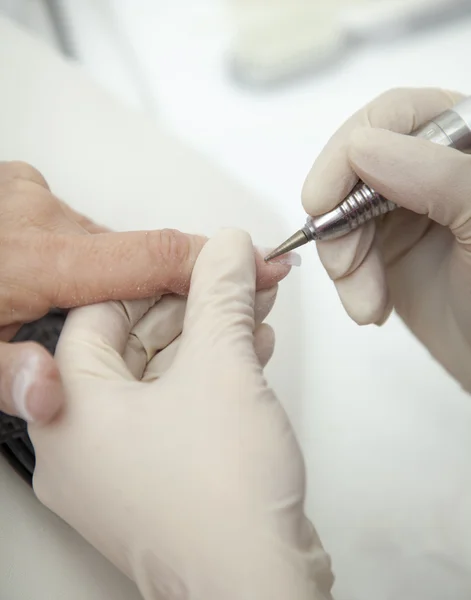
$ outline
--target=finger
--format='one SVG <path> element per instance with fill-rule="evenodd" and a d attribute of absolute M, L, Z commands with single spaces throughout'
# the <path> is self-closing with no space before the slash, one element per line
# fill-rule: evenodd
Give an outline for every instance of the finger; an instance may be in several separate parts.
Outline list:
<path fill-rule="evenodd" d="M 22 325 L 20 324 L 15 323 L 1 327 L 0 328 L 0 342 L 8 342 L 13 339 L 20 329 Z"/>
<path fill-rule="evenodd" d="M 180 335 L 169 344 L 165 346 L 161 344 L 162 350 L 154 355 L 147 365 L 142 376 L 142 381 L 148 382 L 154 381 L 163 375 L 171 366 L 177 354 L 181 338 Z M 271 310 L 275 302 L 278 289 L 276 285 L 275 287 L 257 292 L 255 296 L 254 317 L 254 322 L 255 332 L 257 332 L 260 326 Z M 272 356 L 273 348 L 270 352 L 270 344 L 274 345 L 274 333 L 270 339 L 270 334 L 263 329 L 262 330 L 258 344 L 253 342 L 257 356 L 259 348 L 261 358 L 259 358 L 264 367 Z M 142 336 L 140 341 L 144 344 L 148 343 L 149 336 Z M 147 348 L 146 354 L 150 356 L 149 348 Z M 157 307 L 151 310 L 156 310 Z M 161 303 L 166 299 L 164 298 Z"/>
<path fill-rule="evenodd" d="M 254 307 L 254 326 L 256 327 L 262 323 L 267 317 L 271 311 L 275 303 L 277 295 L 278 289 L 277 284 L 276 286 L 263 290 L 256 292 L 255 296 Z"/>
<path fill-rule="evenodd" d="M 13 344 L 0 343 L 0 410 L 8 414 L 19 417 L 30 423 L 46 424 L 52 420 L 58 413 L 64 401 L 64 393 L 58 368 L 53 358 L 43 347 L 31 342 Z"/>
<path fill-rule="evenodd" d="M 62 331 L 56 351 L 55 357 L 62 373 L 71 374 L 80 371 L 100 377 L 110 377 L 114 376 L 130 380 L 135 380 L 124 360 L 124 356 L 131 332 L 140 320 L 158 299 L 153 298 L 130 302 L 110 302 L 92 305 L 73 310 L 69 314 Z M 79 364 L 75 357 L 80 356 Z"/>
<path fill-rule="evenodd" d="M 166 295 L 143 316 L 131 331 L 124 354 L 124 360 L 130 371 L 136 379 L 140 380 L 148 364 L 158 352 L 169 346 L 182 332 L 186 305 L 186 298 L 173 295 Z"/>
<path fill-rule="evenodd" d="M 161 230 L 145 232 L 109 233 L 86 236 L 56 236 L 47 254 L 43 251 L 43 263 L 48 266 L 49 279 L 42 281 L 42 288 L 50 290 L 49 299 L 52 306 L 65 308 L 108 300 L 128 300 L 150 297 L 168 293 L 184 295 L 188 292 L 191 274 L 197 257 L 206 242 L 205 237 L 184 234 L 173 230 Z M 260 289 L 273 286 L 289 272 L 289 267 L 279 264 L 266 264 L 261 256 L 257 256 L 258 285 Z"/>
<path fill-rule="evenodd" d="M 463 96 L 456 93 L 439 89 L 397 89 L 388 91 L 377 98 L 350 118 L 331 138 L 315 162 L 304 183 L 302 194 L 302 199 L 305 210 L 312 215 L 322 214 L 335 207 L 352 189 L 359 178 L 349 161 L 348 151 L 351 133 L 358 128 L 380 128 L 392 130 L 398 133 L 407 134 L 458 102 Z"/>
<path fill-rule="evenodd" d="M 254 351 L 263 369 L 265 367 L 273 356 L 275 343 L 275 333 L 271 326 L 267 324 L 262 324 L 254 331 Z"/>
<path fill-rule="evenodd" d="M 471 157 L 454 149 L 436 144 L 431 144 L 428 140 L 400 135 L 381 129 L 357 130 L 350 140 L 349 157 L 354 167 L 364 181 L 373 187 L 379 193 L 400 206 L 421 215 L 426 215 L 432 220 L 439 224 L 450 228 L 461 241 L 469 242 L 471 237 L 471 229 L 469 225 L 471 221 Z"/>
<path fill-rule="evenodd" d="M 33 182 L 49 191 L 49 187 L 47 182 L 41 173 L 31 165 L 21 161 L 0 161 L 0 183 L 8 182 L 17 179 Z"/>
<path fill-rule="evenodd" d="M 183 333 L 183 341 L 180 346 L 179 357 L 184 355 L 182 349 L 186 351 L 187 358 L 193 361 L 200 359 L 207 362 L 209 354 L 219 356 L 222 351 L 238 357 L 242 354 L 253 357 L 254 306 L 256 278 L 256 268 L 252 243 L 248 234 L 238 230 L 225 230 L 207 242 L 195 266 L 189 295 Z M 204 357 L 198 356 L 201 352 L 201 348 L 205 348 Z"/>
<path fill-rule="evenodd" d="M 142 382 L 152 382 L 163 376 L 171 367 L 177 355 L 181 341 L 181 335 L 154 357 L 147 366 L 142 377 Z M 263 369 L 267 365 L 273 355 L 275 343 L 275 334 L 273 329 L 268 324 L 262 324 L 255 329 L 253 342 L 255 354 Z"/>
<path fill-rule="evenodd" d="M 378 322 L 382 316 L 387 295 L 387 286 L 380 251 L 375 246 L 375 236 L 376 224 L 372 220 L 364 226 L 337 240 L 318 242 L 317 246 L 320 259 L 328 274 L 335 283 L 344 308 L 352 319 L 359 324 L 364 325 Z"/>
<path fill-rule="evenodd" d="M 302 196 L 304 208 L 311 215 L 322 214 L 338 205 L 350 192 L 362 174 L 352 159 L 351 146 L 355 130 L 379 127 L 406 134 L 453 105 L 463 97 L 459 94 L 437 89 L 399 89 L 385 93 L 352 116 L 332 137 L 314 164 L 304 184 Z M 385 278 L 379 252 L 375 249 L 373 257 L 369 257 L 373 244 L 375 225 L 371 224 L 339 240 L 317 244 L 320 258 L 329 274 L 337 283 L 337 288 L 347 312 L 360 324 L 376 322 L 387 297 Z M 360 268 L 361 272 L 356 278 L 355 271 Z M 377 151 L 380 156 L 383 151 L 383 147 Z"/>
<path fill-rule="evenodd" d="M 376 226 L 374 220 L 370 222 L 339 239 L 335 240 L 321 242 L 317 242 L 317 248 L 320 260 L 332 280 L 336 281 L 354 272 L 364 261 L 374 242 Z"/>
<path fill-rule="evenodd" d="M 377 324 L 384 322 L 389 306 L 389 297 L 385 271 L 381 253 L 376 243 L 371 248 L 364 260 L 353 272 L 335 281 L 339 296 L 346 311 L 353 320 L 360 325 Z"/>

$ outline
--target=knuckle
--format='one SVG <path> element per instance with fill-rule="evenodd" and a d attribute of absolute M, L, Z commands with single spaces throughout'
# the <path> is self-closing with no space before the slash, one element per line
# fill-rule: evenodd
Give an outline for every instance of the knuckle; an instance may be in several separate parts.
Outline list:
<path fill-rule="evenodd" d="M 3 163 L 2 168 L 2 174 L 7 179 L 18 179 L 32 182 L 44 188 L 49 189 L 47 182 L 42 174 L 34 167 L 28 163 L 21 161 L 11 161 Z"/>
<path fill-rule="evenodd" d="M 192 265 L 193 247 L 191 236 L 186 235 L 177 230 L 171 229 L 165 229 L 154 232 L 147 236 L 148 249 L 152 262 L 157 265 L 161 291 L 163 291 L 180 294 L 186 292 L 189 280 Z"/>
<path fill-rule="evenodd" d="M 33 211 L 29 215 L 33 220 L 35 215 L 41 215 L 41 221 L 47 221 L 54 216 L 61 216 L 61 209 L 58 200 L 47 190 L 38 188 L 29 182 L 16 180 L 15 182 L 12 182 L 13 190 L 10 186 L 12 197 L 16 197 L 17 201 L 27 202 L 28 208 Z"/>
<path fill-rule="evenodd" d="M 49 213 L 52 211 L 57 212 L 60 207 L 58 200 L 51 194 L 49 190 L 39 187 L 33 181 L 20 178 L 15 178 L 4 181 L 1 188 L 0 199 L 3 203 L 8 202 L 13 202 L 14 207 L 21 203 L 27 203 L 29 208 L 33 207 L 36 211 Z"/>
<path fill-rule="evenodd" d="M 172 268 L 176 266 L 186 264 L 190 257 L 192 248 L 189 236 L 175 229 L 163 229 L 156 232 L 156 242 L 155 246 L 164 264 L 168 264 Z"/>
<path fill-rule="evenodd" d="M 0 200 L 2 215 L 5 222 L 8 221 L 17 227 L 34 225 L 48 228 L 52 225 L 54 225 L 60 220 L 62 213 L 58 199 L 47 189 L 38 185 L 30 180 L 19 178 L 14 178 L 1 181 L 0 175 Z"/>
<path fill-rule="evenodd" d="M 395 102 L 399 99 L 409 94 L 411 90 L 406 87 L 393 87 L 383 92 L 376 98 L 376 102 L 384 101 L 389 102 L 393 101 Z"/>
<path fill-rule="evenodd" d="M 44 192 L 40 194 L 31 195 L 31 200 L 35 202 L 37 211 L 41 213 L 44 216 L 49 216 L 61 214 L 61 210 L 60 205 L 56 197 L 48 192 Z"/>
<path fill-rule="evenodd" d="M 19 178 L 15 178 L 9 180 L 3 184 L 3 188 L 5 193 L 8 197 L 17 197 L 32 196 L 37 195 L 38 189 L 36 185 L 30 181 Z"/>
<path fill-rule="evenodd" d="M 392 88 L 381 94 L 366 106 L 365 112 L 366 120 L 366 125 L 373 127 L 380 127 L 406 133 L 412 129 L 414 124 L 414 112 L 411 108 L 411 89 L 403 87 Z"/>

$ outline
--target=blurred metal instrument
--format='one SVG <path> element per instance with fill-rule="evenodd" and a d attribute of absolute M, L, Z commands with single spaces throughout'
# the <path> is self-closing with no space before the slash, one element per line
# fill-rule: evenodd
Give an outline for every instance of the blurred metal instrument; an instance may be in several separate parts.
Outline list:
<path fill-rule="evenodd" d="M 233 78 L 238 84 L 255 90 L 277 87 L 318 74 L 341 63 L 343 59 L 365 46 L 414 36 L 418 33 L 442 27 L 471 15 L 471 0 L 352 0 L 332 0 L 327 3 L 317 0 L 282 0 L 272 3 L 267 0 L 226 0 L 232 7 L 236 27 L 228 67 Z"/>

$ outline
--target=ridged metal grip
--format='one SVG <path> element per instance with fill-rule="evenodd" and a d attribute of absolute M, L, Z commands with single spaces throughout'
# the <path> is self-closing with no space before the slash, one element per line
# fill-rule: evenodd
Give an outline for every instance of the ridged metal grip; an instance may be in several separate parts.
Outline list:
<path fill-rule="evenodd" d="M 387 213 L 395 209 L 396 205 L 383 197 L 363 182 L 359 182 L 345 200 L 334 209 L 326 214 L 316 217 L 309 217 L 304 228 L 302 229 L 307 239 L 317 241 L 335 239 L 343 236 L 363 225 L 374 218 Z"/>
<path fill-rule="evenodd" d="M 345 217 L 349 220 L 352 230 L 364 224 L 370 220 L 393 210 L 397 206 L 389 201 L 376 192 L 365 183 L 362 183 L 357 185 L 347 198 L 339 205 L 339 209 L 345 213 Z"/>

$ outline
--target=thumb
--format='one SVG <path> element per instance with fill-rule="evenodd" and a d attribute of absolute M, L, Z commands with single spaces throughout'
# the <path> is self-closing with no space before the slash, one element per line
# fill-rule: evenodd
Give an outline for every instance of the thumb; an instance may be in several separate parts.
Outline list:
<path fill-rule="evenodd" d="M 208 352 L 217 352 L 222 348 L 238 353 L 242 345 L 245 349 L 251 345 L 253 356 L 254 304 L 256 285 L 256 263 L 252 241 L 247 233 L 237 230 L 225 230 L 207 242 L 196 263 L 193 273 L 184 324 L 180 352 L 185 348 L 194 356 L 203 354 L 207 357 Z"/>
<path fill-rule="evenodd" d="M 471 157 L 454 149 L 436 144 L 424 139 L 402 135 L 385 130 L 361 128 L 355 131 L 350 138 L 349 159 L 353 167 L 362 180 L 382 195 L 399 206 L 424 215 L 441 225 L 449 227 L 456 235 L 467 234 L 460 231 L 463 224 L 468 223 L 471 216 Z"/>
<path fill-rule="evenodd" d="M 44 424 L 49 423 L 59 411 L 64 401 L 64 394 L 58 368 L 52 356 L 42 347 L 35 343 L 27 342 L 25 343 L 0 343 L 0 410 L 10 415 L 22 418 L 28 422 Z"/>

